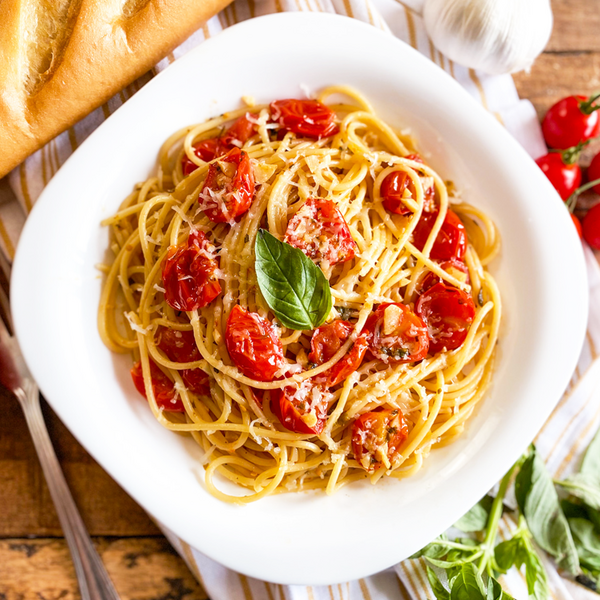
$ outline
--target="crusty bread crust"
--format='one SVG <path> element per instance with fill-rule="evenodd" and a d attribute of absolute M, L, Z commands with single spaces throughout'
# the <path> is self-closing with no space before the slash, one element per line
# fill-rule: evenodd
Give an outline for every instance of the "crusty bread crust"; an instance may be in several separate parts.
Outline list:
<path fill-rule="evenodd" d="M 33 152 L 106 101 L 124 87 L 146 72 L 209 19 L 232 0 L 0 0 L 0 156 L 0 178 Z"/>

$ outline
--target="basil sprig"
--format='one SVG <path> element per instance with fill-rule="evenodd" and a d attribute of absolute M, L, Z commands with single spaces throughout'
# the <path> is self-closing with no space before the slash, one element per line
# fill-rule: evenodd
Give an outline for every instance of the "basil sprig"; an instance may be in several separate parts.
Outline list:
<path fill-rule="evenodd" d="M 278 240 L 266 230 L 260 229 L 257 236 L 255 246 L 257 280 L 262 294 L 271 310 L 285 327 L 295 330 L 311 330 L 322 324 L 331 310 L 332 302 L 329 284 L 320 268 L 300 250 L 284 242 Z"/>

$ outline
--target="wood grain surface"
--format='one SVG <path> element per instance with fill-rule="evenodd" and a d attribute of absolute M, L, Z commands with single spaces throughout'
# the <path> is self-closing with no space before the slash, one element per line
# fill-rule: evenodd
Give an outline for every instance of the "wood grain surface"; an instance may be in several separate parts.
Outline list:
<path fill-rule="evenodd" d="M 54 445 L 77 504 L 123 600 L 199 600 L 207 597 L 181 559 L 172 549 L 145 513 L 103 470 L 86 452 L 44 402 L 43 410 Z M 79 595 L 70 557 L 20 409 L 16 401 L 0 388 L 0 600 L 77 600 Z M 520 96 L 532 100 L 540 116 L 560 97 L 574 93 L 588 94 L 600 89 L 600 0 L 553 0 L 555 23 L 554 31 L 546 52 L 538 59 L 529 73 L 519 73 L 514 77 Z"/>

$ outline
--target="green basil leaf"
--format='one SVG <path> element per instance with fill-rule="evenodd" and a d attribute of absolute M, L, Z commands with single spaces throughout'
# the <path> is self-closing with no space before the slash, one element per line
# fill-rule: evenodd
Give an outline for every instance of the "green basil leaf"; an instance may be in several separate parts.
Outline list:
<path fill-rule="evenodd" d="M 517 559 L 517 552 L 519 548 L 519 538 L 512 538 L 512 539 L 504 541 L 499 544 L 495 547 L 495 560 L 498 567 L 505 574 L 515 563 Z"/>
<path fill-rule="evenodd" d="M 568 479 L 558 482 L 558 485 L 566 489 L 569 493 L 578 498 L 593 509 L 600 510 L 600 480 L 588 473 L 581 472 Z"/>
<path fill-rule="evenodd" d="M 454 527 L 464 532 L 484 531 L 488 520 L 489 514 L 493 500 L 492 496 L 486 496 L 474 506 L 454 524 Z"/>
<path fill-rule="evenodd" d="M 460 571 L 452 581 L 450 598 L 453 600 L 486 600 L 486 591 L 481 576 L 474 565 L 470 562 L 463 565 Z"/>
<path fill-rule="evenodd" d="M 586 451 L 581 467 L 580 472 L 593 478 L 600 483 L 600 428 Z"/>
<path fill-rule="evenodd" d="M 514 600 L 514 598 L 502 589 L 501 585 L 495 578 L 490 576 L 488 579 L 488 583 L 486 600 Z"/>
<path fill-rule="evenodd" d="M 526 572 L 526 581 L 529 595 L 536 600 L 549 600 L 550 594 L 545 570 L 538 556 L 531 545 L 526 550 L 524 561 Z"/>
<path fill-rule="evenodd" d="M 295 330 L 311 330 L 322 324 L 331 310 L 332 302 L 329 284 L 322 271 L 300 250 L 284 242 L 278 240 L 266 230 L 259 229 L 255 245 L 257 279 L 261 293 L 270 308 L 285 327 Z"/>
<path fill-rule="evenodd" d="M 416 553 L 409 557 L 410 559 L 414 559 L 418 558 L 422 556 L 429 558 L 437 559 L 441 558 L 447 554 L 449 550 L 448 546 L 445 546 L 442 541 L 435 540 L 437 541 L 432 542 Z"/>
<path fill-rule="evenodd" d="M 600 571 L 600 537 L 595 530 L 593 523 L 587 520 L 579 518 L 571 518 L 568 521 L 575 543 L 581 564 L 591 570 Z"/>
<path fill-rule="evenodd" d="M 534 448 L 522 465 L 515 482 L 515 493 L 519 507 L 535 540 L 540 547 L 553 556 L 560 567 L 575 575 L 579 573 L 579 562 L 577 553 L 567 521 L 561 509 L 558 497 L 551 478 L 542 460 Z"/>
<path fill-rule="evenodd" d="M 450 600 L 450 594 L 443 585 L 440 581 L 435 572 L 427 565 L 427 575 L 429 583 L 437 600 Z"/>

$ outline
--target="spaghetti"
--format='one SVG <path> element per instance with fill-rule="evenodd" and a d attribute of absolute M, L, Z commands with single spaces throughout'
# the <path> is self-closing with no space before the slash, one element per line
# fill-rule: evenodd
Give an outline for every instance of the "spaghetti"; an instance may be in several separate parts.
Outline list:
<path fill-rule="evenodd" d="M 112 265 L 103 267 L 106 274 L 99 310 L 99 330 L 105 345 L 114 352 L 131 353 L 136 361 L 131 374 L 159 423 L 171 430 L 191 434 L 204 451 L 206 487 L 223 501 L 245 503 L 276 493 L 320 488 L 332 493 L 351 482 L 368 478 L 373 484 L 385 475 L 401 479 L 418 472 L 431 449 L 453 442 L 489 386 L 502 304 L 494 279 L 485 268 L 498 252 L 499 241 L 494 224 L 482 211 L 459 200 L 440 177 L 415 154 L 411 138 L 394 130 L 377 116 L 366 99 L 350 88 L 333 87 L 323 90 L 316 101 L 282 101 L 236 110 L 174 133 L 161 148 L 157 175 L 136 186 L 115 215 L 102 223 L 111 227 Z M 261 229 L 308 256 L 321 270 L 329 284 L 332 306 L 323 323 L 311 330 L 286 328 L 268 305 L 256 279 L 256 248 Z M 216 473 L 250 490 L 245 496 L 230 495 L 217 488 Z M 350 101 L 325 104 L 336 96 Z"/>

